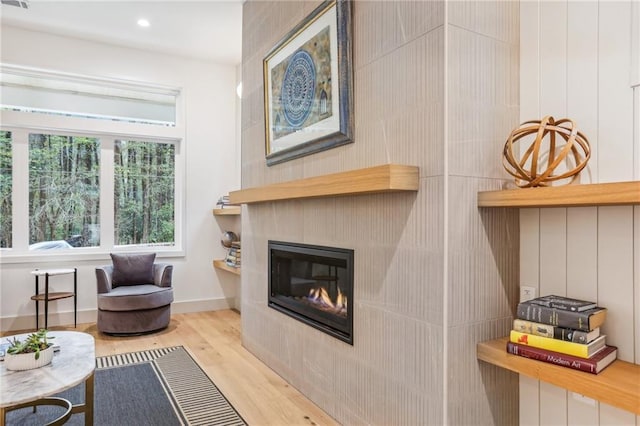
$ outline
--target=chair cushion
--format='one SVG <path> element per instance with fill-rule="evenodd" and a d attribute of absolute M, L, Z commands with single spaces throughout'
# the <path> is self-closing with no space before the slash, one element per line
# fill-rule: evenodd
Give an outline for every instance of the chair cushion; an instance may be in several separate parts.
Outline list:
<path fill-rule="evenodd" d="M 156 308 L 170 304 L 173 300 L 173 288 L 159 287 L 155 285 L 138 285 L 136 286 L 124 286 L 118 287 L 107 293 L 98 294 L 98 309 L 110 311 L 129 311 L 151 309 Z"/>
<path fill-rule="evenodd" d="M 112 283 L 113 287 L 133 285 L 150 284 L 154 284 L 153 264 L 155 260 L 156 253 L 140 254 L 115 254 L 111 254 L 113 265 Z"/>

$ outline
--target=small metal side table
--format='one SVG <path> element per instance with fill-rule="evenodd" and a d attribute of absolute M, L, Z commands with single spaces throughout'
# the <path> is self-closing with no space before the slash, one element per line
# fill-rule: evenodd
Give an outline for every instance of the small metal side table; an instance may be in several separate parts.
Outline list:
<path fill-rule="evenodd" d="M 77 327 L 77 268 L 69 269 L 36 269 L 30 273 L 35 276 L 35 294 L 30 298 L 36 302 L 36 329 L 39 329 L 39 302 L 44 302 L 44 328 L 48 328 L 48 307 L 49 301 L 63 299 L 73 297 L 74 301 L 74 327 Z M 50 276 L 63 275 L 67 274 L 73 274 L 73 292 L 49 292 L 49 280 Z M 45 289 L 44 293 L 40 293 L 39 288 L 39 278 L 43 276 L 45 277 Z"/>

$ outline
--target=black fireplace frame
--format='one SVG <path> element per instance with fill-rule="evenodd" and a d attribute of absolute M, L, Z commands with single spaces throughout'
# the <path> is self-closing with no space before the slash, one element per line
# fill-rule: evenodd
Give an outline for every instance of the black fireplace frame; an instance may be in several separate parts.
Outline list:
<path fill-rule="evenodd" d="M 268 306 L 293 318 L 349 344 L 353 345 L 353 317 L 354 305 L 353 301 L 354 273 L 354 251 L 350 249 L 268 240 Z M 343 320 L 333 315 L 308 309 L 302 309 L 302 305 L 289 298 L 275 294 L 272 290 L 277 285 L 273 281 L 276 275 L 273 260 L 275 253 L 284 254 L 293 259 L 302 255 L 323 258 L 333 257 L 341 263 L 346 262 L 345 268 L 347 277 L 351 280 L 351 285 L 343 289 L 343 293 L 347 298 L 347 317 Z"/>

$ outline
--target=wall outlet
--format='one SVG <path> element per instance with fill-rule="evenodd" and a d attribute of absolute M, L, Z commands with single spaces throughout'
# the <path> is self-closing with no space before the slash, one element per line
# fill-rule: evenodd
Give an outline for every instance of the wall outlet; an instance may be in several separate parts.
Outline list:
<path fill-rule="evenodd" d="M 572 396 L 574 400 L 578 401 L 587 405 L 593 406 L 595 407 L 597 402 L 593 399 L 577 393 L 573 392 L 572 391 Z"/>
<path fill-rule="evenodd" d="M 535 287 L 525 286 L 521 286 L 520 289 L 520 302 L 522 302 L 536 298 L 536 294 L 537 292 Z"/>

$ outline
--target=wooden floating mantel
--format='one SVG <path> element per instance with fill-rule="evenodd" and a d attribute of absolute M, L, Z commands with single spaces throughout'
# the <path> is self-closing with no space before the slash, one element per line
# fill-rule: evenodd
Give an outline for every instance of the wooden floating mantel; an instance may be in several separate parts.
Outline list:
<path fill-rule="evenodd" d="M 569 185 L 553 187 L 522 188 L 505 190 L 481 192 L 478 193 L 478 207 L 567 207 L 590 206 L 625 205 L 640 204 L 640 181 L 591 184 Z"/>
<path fill-rule="evenodd" d="M 230 192 L 229 199 L 232 204 L 247 204 L 283 200 L 366 194 L 388 192 L 411 191 L 417 191 L 419 186 L 419 172 L 418 167 L 405 165 L 388 164 L 379 166 L 307 178 L 246 189 Z"/>

